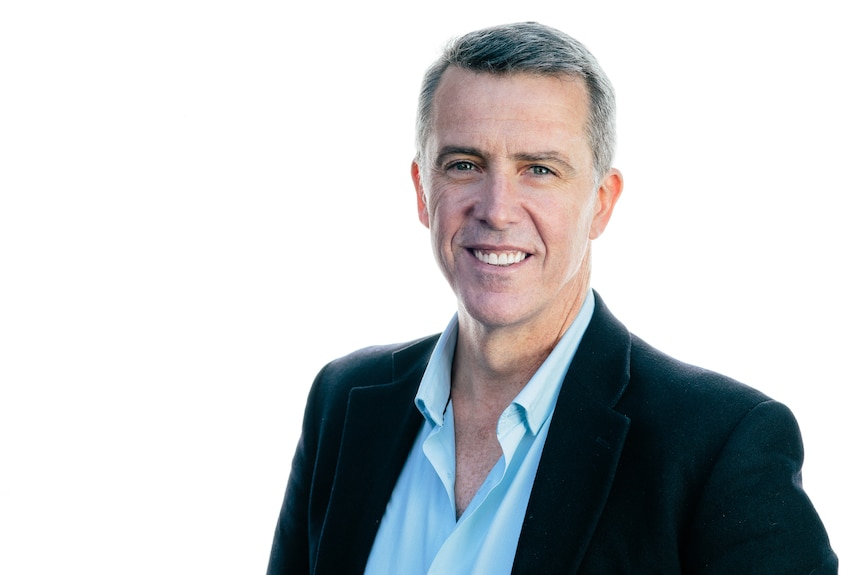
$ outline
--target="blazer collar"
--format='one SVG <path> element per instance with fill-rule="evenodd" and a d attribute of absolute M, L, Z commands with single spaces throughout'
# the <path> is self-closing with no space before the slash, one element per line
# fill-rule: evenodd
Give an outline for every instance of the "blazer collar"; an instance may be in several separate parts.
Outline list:
<path fill-rule="evenodd" d="M 390 497 L 420 427 L 422 418 L 413 405 L 414 396 L 437 339 L 436 335 L 405 347 L 392 354 L 392 381 L 369 381 L 367 386 L 355 388 L 350 391 L 337 466 L 331 492 L 331 497 L 322 532 L 319 549 L 326 550 L 318 554 L 315 573 L 362 573 Z"/>
<path fill-rule="evenodd" d="M 556 405 L 526 513 L 513 566 L 513 574 L 535 573 L 538 565 L 545 573 L 575 573 L 583 558 L 609 494 L 630 423 L 629 418 L 613 410 L 629 381 L 631 337 L 626 328 L 613 317 L 596 293 L 596 309 L 566 376 Z"/>

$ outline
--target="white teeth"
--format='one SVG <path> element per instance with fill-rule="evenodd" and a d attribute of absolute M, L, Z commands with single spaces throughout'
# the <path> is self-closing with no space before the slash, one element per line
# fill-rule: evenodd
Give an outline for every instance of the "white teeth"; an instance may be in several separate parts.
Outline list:
<path fill-rule="evenodd" d="M 520 251 L 514 252 L 486 252 L 474 249 L 473 252 L 474 256 L 481 261 L 487 264 L 498 266 L 508 266 L 522 261 L 526 258 L 526 254 Z"/>

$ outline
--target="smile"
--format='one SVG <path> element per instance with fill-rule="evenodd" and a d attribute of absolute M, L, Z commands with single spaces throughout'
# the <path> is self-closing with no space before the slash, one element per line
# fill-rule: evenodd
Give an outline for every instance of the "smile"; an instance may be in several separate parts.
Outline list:
<path fill-rule="evenodd" d="M 496 266 L 509 266 L 522 261 L 527 257 L 527 254 L 521 251 L 507 252 L 491 252 L 475 249 L 471 251 L 475 257 L 484 263 Z"/>

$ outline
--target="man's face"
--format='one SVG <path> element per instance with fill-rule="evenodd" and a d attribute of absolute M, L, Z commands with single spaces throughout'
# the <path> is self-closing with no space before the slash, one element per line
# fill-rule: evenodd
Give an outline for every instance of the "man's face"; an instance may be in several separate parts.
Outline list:
<path fill-rule="evenodd" d="M 613 169 L 595 190 L 592 166 L 592 155 L 585 129 L 589 106 L 586 88 L 580 80 L 517 74 L 505 76 L 475 73 L 452 66 L 444 73 L 435 96 L 430 135 L 423 151 L 423 167 L 413 166 L 420 221 L 430 229 L 435 258 L 457 297 L 462 318 L 475 320 L 486 329 L 521 325 L 548 329 L 572 319 L 589 284 L 589 242 L 603 232 L 622 187 L 621 176 Z"/>

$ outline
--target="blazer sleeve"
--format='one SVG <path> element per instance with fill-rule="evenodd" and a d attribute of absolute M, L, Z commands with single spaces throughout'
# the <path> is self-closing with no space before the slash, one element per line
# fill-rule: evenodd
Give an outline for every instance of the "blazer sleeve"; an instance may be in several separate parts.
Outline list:
<path fill-rule="evenodd" d="M 802 488 L 801 477 L 803 450 L 801 435 L 796 421 L 789 409 L 779 402 L 769 400 L 756 405 L 733 430 L 715 461 L 696 510 L 685 554 L 690 573 L 775 574 L 837 574 L 838 561 L 830 546 L 825 529 L 813 506 Z"/>

